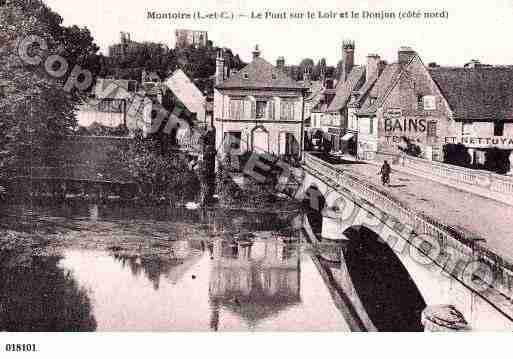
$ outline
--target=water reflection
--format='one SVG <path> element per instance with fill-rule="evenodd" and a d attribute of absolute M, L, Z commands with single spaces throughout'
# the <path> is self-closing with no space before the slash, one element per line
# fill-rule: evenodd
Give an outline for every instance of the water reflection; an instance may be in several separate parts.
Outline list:
<path fill-rule="evenodd" d="M 20 331 L 24 332 L 35 331 L 55 332 L 70 331 L 95 331 L 97 326 L 88 292 L 74 279 L 70 270 L 59 267 L 60 257 L 33 257 L 29 264 L 10 266 L 0 265 L 0 324 L 0 331 Z"/>
<path fill-rule="evenodd" d="M 113 258 L 121 264 L 122 268 L 128 268 L 134 277 L 138 277 L 142 272 L 150 282 L 151 281 L 155 290 L 159 289 L 161 277 L 164 277 L 175 285 L 191 267 L 201 259 L 201 253 L 205 251 L 205 246 L 203 241 L 192 241 L 180 240 L 168 243 L 165 249 L 165 255 L 161 252 L 157 253 L 153 252 L 149 254 L 145 254 L 139 251 L 125 251 L 117 248 L 111 250 Z"/>
<path fill-rule="evenodd" d="M 25 223 L 27 231 L 37 229 L 63 256 L 52 260 L 45 256 L 29 270 L 2 269 L 2 277 L 10 279 L 1 285 L 1 330 L 53 330 L 66 331 L 87 330 L 110 331 L 231 331 L 250 330 L 345 331 L 349 329 L 345 319 L 334 304 L 330 294 L 310 256 L 298 241 L 298 233 L 289 225 L 294 213 L 251 213 L 240 211 L 211 210 L 207 211 L 186 211 L 169 207 L 125 208 L 121 205 L 92 205 L 88 203 L 73 202 L 53 207 L 41 204 L 12 206 L 5 211 L 11 223 Z"/>
<path fill-rule="evenodd" d="M 214 261 L 212 267 L 209 292 L 213 313 L 211 323 L 211 328 L 217 331 L 219 322 L 219 308 L 223 306 L 241 317 L 253 328 L 263 319 L 274 316 L 280 311 L 301 302 L 300 289 L 300 254 L 298 245 L 285 244 L 277 241 L 239 243 L 226 241 L 220 241 L 215 244 L 214 251 Z"/>

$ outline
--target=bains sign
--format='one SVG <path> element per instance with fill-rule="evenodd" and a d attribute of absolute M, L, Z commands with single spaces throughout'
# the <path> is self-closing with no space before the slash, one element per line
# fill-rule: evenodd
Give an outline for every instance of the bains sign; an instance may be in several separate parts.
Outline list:
<path fill-rule="evenodd" d="M 409 118 L 402 116 L 402 110 L 399 108 L 389 108 L 384 115 L 384 121 L 385 141 L 397 143 L 403 142 L 404 138 L 411 136 L 410 140 L 417 142 L 421 142 L 419 137 L 422 137 L 427 133 L 428 129 L 432 132 L 432 136 L 436 136 L 436 122 L 432 121 L 431 128 L 428 125 L 428 121 L 424 118 L 413 117 Z"/>

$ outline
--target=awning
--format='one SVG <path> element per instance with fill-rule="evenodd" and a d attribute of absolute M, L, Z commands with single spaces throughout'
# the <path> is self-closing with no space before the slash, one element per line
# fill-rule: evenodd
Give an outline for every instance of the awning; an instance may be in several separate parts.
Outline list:
<path fill-rule="evenodd" d="M 342 138 L 343 141 L 348 141 L 355 136 L 354 135 L 353 133 L 346 133 Z"/>

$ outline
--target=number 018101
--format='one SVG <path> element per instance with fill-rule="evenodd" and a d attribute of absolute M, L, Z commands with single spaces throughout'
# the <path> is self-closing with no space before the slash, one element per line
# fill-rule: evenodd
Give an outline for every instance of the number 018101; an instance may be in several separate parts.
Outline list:
<path fill-rule="evenodd" d="M 36 352 L 37 350 L 36 344 L 6 344 L 4 349 L 8 352 Z"/>

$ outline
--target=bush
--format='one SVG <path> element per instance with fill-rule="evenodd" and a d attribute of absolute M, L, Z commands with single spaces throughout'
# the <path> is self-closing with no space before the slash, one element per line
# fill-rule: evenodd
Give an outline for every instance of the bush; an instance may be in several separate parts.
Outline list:
<path fill-rule="evenodd" d="M 510 167 L 509 154 L 510 156 L 511 151 L 501 150 L 497 148 L 492 148 L 486 151 L 486 159 L 484 165 L 485 169 L 500 174 L 505 174 L 509 171 Z"/>
<path fill-rule="evenodd" d="M 470 155 L 467 151 L 467 148 L 462 144 L 446 144 L 443 146 L 444 158 L 444 162 L 450 164 L 463 167 L 471 167 L 471 160 Z"/>
<path fill-rule="evenodd" d="M 399 149 L 405 153 L 410 156 L 416 157 L 420 157 L 422 152 L 420 146 L 413 143 L 412 143 L 410 139 L 404 136 L 403 136 L 402 140 L 406 143 L 406 147 L 399 146 Z"/>

